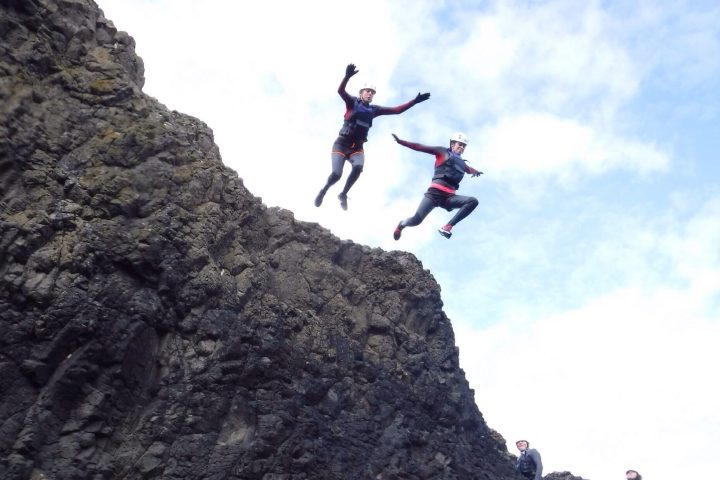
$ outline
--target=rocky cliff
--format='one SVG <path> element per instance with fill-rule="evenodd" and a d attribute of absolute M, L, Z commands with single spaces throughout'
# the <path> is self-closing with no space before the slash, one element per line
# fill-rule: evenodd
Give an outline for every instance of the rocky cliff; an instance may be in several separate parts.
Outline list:
<path fill-rule="evenodd" d="M 509 480 L 515 477 L 503 439 L 486 426 L 459 364 L 451 324 L 443 312 L 439 286 L 412 254 L 385 252 L 338 239 L 318 225 L 295 221 L 290 212 L 266 207 L 246 190 L 235 172 L 223 166 L 209 127 L 195 119 L 171 110 L 142 93 L 143 65 L 128 34 L 118 32 L 91 0 L 0 0 L 0 479 L 469 479 Z"/>
<path fill-rule="evenodd" d="M 572 475 L 570 472 L 565 471 L 561 472 L 553 472 L 543 477 L 543 480 L 588 480 L 581 477 Z"/>

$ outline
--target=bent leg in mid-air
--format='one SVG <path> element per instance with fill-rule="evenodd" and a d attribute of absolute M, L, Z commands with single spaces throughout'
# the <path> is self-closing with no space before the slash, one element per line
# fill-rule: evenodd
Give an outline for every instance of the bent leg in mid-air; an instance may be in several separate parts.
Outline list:
<path fill-rule="evenodd" d="M 408 227 L 416 226 L 420 224 L 432 210 L 436 206 L 434 201 L 426 196 L 424 196 L 421 201 L 414 215 L 400 222 L 394 231 L 393 236 L 395 240 L 399 240 L 403 228 Z"/>
<path fill-rule="evenodd" d="M 471 213 L 478 206 L 478 200 L 474 197 L 455 195 L 448 198 L 443 206 L 445 208 L 450 211 L 458 208 L 459 210 L 446 225 L 439 229 L 439 233 L 445 237 L 450 238 L 452 234 L 452 228 Z"/>
<path fill-rule="evenodd" d="M 345 210 L 347 210 L 347 194 L 359 177 L 363 170 L 364 162 L 364 153 L 362 150 L 352 153 L 348 159 L 352 166 L 352 169 L 346 181 L 346 183 L 342 191 L 338 196 L 341 206 Z"/>
<path fill-rule="evenodd" d="M 322 203 L 324 196 L 329 188 L 338 181 L 341 177 L 344 164 L 346 158 L 344 153 L 337 151 L 334 148 L 331 156 L 332 166 L 332 171 L 328 178 L 324 187 L 320 191 L 316 197 L 314 203 L 316 207 L 320 207 Z"/>

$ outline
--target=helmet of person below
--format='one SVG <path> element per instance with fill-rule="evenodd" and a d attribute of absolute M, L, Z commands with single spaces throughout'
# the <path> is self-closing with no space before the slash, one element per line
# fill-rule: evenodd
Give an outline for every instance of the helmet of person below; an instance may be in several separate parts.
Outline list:
<path fill-rule="evenodd" d="M 375 84 L 367 82 L 365 82 L 361 88 L 359 92 L 362 93 L 363 90 L 370 90 L 375 94 L 377 90 Z"/>
<path fill-rule="evenodd" d="M 631 473 L 633 473 L 635 474 L 634 478 L 636 479 L 634 480 L 642 480 L 642 475 L 641 475 L 635 470 L 634 470 L 631 469 L 626 471 L 626 477 L 628 477 L 629 478 Z"/>
<path fill-rule="evenodd" d="M 456 132 L 451 136 L 450 141 L 453 142 L 458 142 L 467 145 L 468 143 L 468 139 L 466 135 L 464 133 L 460 132 Z"/>

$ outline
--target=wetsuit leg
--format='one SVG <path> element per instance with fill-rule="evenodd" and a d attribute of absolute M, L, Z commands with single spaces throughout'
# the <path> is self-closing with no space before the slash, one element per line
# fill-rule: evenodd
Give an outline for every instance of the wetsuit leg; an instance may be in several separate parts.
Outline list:
<path fill-rule="evenodd" d="M 471 213 L 478 205 L 478 200 L 473 197 L 457 195 L 454 195 L 446 200 L 444 207 L 450 210 L 460 209 L 448 223 L 453 226 L 457 224 Z"/>
<path fill-rule="evenodd" d="M 324 197 L 328 189 L 341 178 L 343 168 L 346 157 L 345 153 L 341 152 L 336 144 L 334 144 L 331 156 L 332 167 L 332 171 L 327 180 L 325 185 L 321 189 L 314 201 L 316 207 L 321 206 Z"/>
<path fill-rule="evenodd" d="M 343 169 L 344 163 L 346 159 L 345 155 L 342 153 L 337 151 L 333 151 L 331 156 L 332 166 L 332 171 L 327 180 L 324 190 L 326 190 L 332 185 L 336 183 L 341 177 Z"/>
<path fill-rule="evenodd" d="M 346 195 L 351 188 L 359 177 L 363 170 L 364 162 L 364 152 L 362 151 L 352 153 L 348 160 L 351 164 L 352 168 L 351 172 L 348 177 L 345 185 L 340 195 Z"/>
<path fill-rule="evenodd" d="M 400 223 L 399 227 L 401 228 L 415 226 L 419 225 L 426 217 L 435 207 L 435 203 L 430 199 L 424 196 L 419 205 L 416 212 L 413 216 L 408 218 Z"/>
<path fill-rule="evenodd" d="M 337 182 L 341 177 L 345 159 L 345 155 L 341 152 L 334 150 L 333 149 L 331 157 L 331 163 L 332 167 L 331 173 L 328 177 L 325 186 L 321 190 L 323 195 L 329 188 L 331 186 Z"/>

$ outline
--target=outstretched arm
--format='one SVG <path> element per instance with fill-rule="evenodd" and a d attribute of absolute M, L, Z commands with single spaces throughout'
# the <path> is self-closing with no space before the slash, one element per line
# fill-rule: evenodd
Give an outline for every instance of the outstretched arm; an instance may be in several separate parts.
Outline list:
<path fill-rule="evenodd" d="M 352 97 L 347 93 L 346 88 L 348 82 L 351 77 L 359 72 L 356 68 L 354 64 L 348 64 L 346 68 L 345 75 L 341 83 L 338 88 L 338 93 L 345 102 L 347 106 L 352 104 Z"/>
<path fill-rule="evenodd" d="M 446 152 L 445 151 L 444 147 L 426 146 L 418 143 L 410 142 L 403 140 L 398 137 L 393 133 L 392 135 L 397 143 L 411 149 L 425 153 L 437 155 L 437 154 Z"/>
<path fill-rule="evenodd" d="M 475 169 L 466 164 L 465 167 L 465 172 L 469 174 L 471 174 L 472 177 L 477 177 L 483 174 L 483 172 Z"/>
<path fill-rule="evenodd" d="M 424 101 L 428 100 L 430 97 L 430 93 L 418 93 L 415 98 L 401 105 L 394 107 L 387 107 L 377 106 L 375 110 L 375 116 L 395 114 L 399 114 L 407 110 L 413 106 Z"/>

